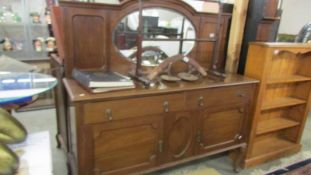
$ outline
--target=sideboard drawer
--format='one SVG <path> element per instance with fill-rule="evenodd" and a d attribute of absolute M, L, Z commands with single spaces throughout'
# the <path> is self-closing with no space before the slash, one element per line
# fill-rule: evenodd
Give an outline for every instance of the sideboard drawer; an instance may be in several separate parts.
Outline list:
<path fill-rule="evenodd" d="M 104 102 L 100 102 L 88 103 L 84 104 L 84 120 L 83 118 L 85 124 L 92 124 L 100 122 L 112 121 L 117 120 L 142 116 L 158 114 L 162 113 L 182 110 L 185 107 L 184 96 L 183 94 L 176 94 L 172 95 L 166 95 L 149 97 L 145 97 L 128 99 L 116 100 Z"/>
<path fill-rule="evenodd" d="M 186 94 L 186 104 L 187 108 L 192 109 L 194 109 L 209 106 L 216 106 L 235 103 L 239 103 L 246 102 L 250 98 L 252 91 L 252 86 L 248 85 L 241 85 L 237 86 L 232 86 L 217 88 L 212 88 L 204 90 L 194 91 L 196 92 L 190 92 Z"/>

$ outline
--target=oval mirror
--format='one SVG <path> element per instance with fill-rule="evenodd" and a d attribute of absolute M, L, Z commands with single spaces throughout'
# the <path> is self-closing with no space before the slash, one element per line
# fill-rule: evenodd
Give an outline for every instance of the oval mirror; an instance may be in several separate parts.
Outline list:
<path fill-rule="evenodd" d="M 196 35 L 195 29 L 190 20 L 180 13 L 169 9 L 161 8 L 149 8 L 143 10 L 143 22 L 142 61 L 142 65 L 147 66 L 156 66 L 168 57 L 178 54 L 188 54 L 193 48 L 195 44 L 194 40 Z M 114 30 L 114 43 L 123 57 L 135 63 L 136 62 L 137 46 L 137 40 L 139 21 L 139 12 L 135 11 L 127 15 L 119 22 Z"/>

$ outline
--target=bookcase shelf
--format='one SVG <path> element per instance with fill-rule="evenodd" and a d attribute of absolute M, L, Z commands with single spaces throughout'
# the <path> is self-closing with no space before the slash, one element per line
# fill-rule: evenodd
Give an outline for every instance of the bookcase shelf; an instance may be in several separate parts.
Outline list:
<path fill-rule="evenodd" d="M 293 127 L 299 125 L 299 123 L 295 121 L 285 118 L 279 117 L 281 118 L 275 118 L 262 121 L 258 123 L 256 134 L 259 135 L 268 133 L 273 132 L 284 129 Z"/>
<path fill-rule="evenodd" d="M 252 154 L 253 158 L 254 157 L 260 156 L 266 153 L 270 153 L 270 155 L 273 155 L 277 153 L 283 152 L 283 151 L 295 146 L 296 144 L 285 139 L 284 139 L 277 137 L 266 137 L 268 138 L 261 139 L 255 143 L 254 144 L 254 148 Z M 271 144 L 272 143 L 274 144 Z"/>
<path fill-rule="evenodd" d="M 311 81 L 311 77 L 304 76 L 300 75 L 288 75 L 290 76 L 279 77 L 275 77 L 268 79 L 267 84 L 269 85 L 273 84 L 286 83 L 293 83 L 300 82 Z"/>
<path fill-rule="evenodd" d="M 250 43 L 249 47 L 245 75 L 254 78 L 261 79 L 258 94 L 248 147 L 247 155 L 244 161 L 244 166 L 248 167 L 256 165 L 290 154 L 294 153 L 300 150 L 300 141 L 308 112 L 306 111 L 310 108 L 311 90 L 311 45 L 296 43 L 269 43 Z"/>
<path fill-rule="evenodd" d="M 280 97 L 272 100 L 268 100 L 263 102 L 262 109 L 260 110 L 269 110 L 279 108 L 288 107 L 298 105 L 305 104 L 306 102 L 305 100 L 297 99 L 299 98 L 287 97 Z"/>

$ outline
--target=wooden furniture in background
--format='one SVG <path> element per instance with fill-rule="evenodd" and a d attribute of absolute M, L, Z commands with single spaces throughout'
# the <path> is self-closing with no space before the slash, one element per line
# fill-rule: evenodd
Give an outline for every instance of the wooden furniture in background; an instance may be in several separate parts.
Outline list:
<path fill-rule="evenodd" d="M 249 0 L 245 0 L 241 1 L 235 1 L 234 5 L 234 9 L 233 11 L 231 24 L 230 31 L 228 46 L 226 64 L 226 72 L 234 73 L 238 73 L 237 72 L 241 50 L 246 19 L 247 15 L 247 11 Z"/>
<path fill-rule="evenodd" d="M 246 158 L 244 163 L 246 167 L 252 166 L 292 153 L 298 152 L 301 147 L 300 141 L 310 106 L 311 96 L 311 45 L 303 44 L 269 43 L 251 43 L 249 49 L 245 75 L 261 80 L 258 92 L 257 100 L 254 119 L 252 125 L 251 134 Z"/>
<path fill-rule="evenodd" d="M 120 174 L 128 174 L 132 173 L 141 174 L 169 167 L 214 154 L 232 150 L 240 150 L 234 164 L 239 167 L 239 160 L 244 156 L 245 144 L 248 137 L 252 111 L 253 94 L 258 81 L 236 75 L 230 75 L 224 80 L 215 81 L 206 78 L 196 83 L 181 82 L 177 84 L 163 83 L 154 88 L 146 89 L 139 86 L 135 89 L 117 92 L 97 94 L 90 94 L 80 86 L 72 79 L 64 79 L 65 87 L 73 104 L 74 109 L 71 113 L 69 123 L 72 130 L 68 132 L 70 136 L 69 152 L 77 164 L 73 169 L 78 168 L 79 175 Z"/>
<path fill-rule="evenodd" d="M 253 41 L 262 42 L 275 42 L 277 35 L 281 17 L 281 9 L 279 9 L 279 4 L 281 4 L 282 0 L 249 0 L 249 4 L 245 29 L 245 33 L 244 33 L 242 46 L 240 58 L 238 72 L 242 74 L 244 73 L 249 42 L 255 42 Z"/>

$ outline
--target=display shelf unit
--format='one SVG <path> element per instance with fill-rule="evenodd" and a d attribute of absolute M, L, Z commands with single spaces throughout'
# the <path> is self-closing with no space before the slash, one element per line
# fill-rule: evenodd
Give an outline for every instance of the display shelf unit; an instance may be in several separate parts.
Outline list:
<path fill-rule="evenodd" d="M 248 52 L 248 56 L 245 73 L 248 77 L 259 79 L 261 82 L 258 88 L 258 94 L 254 113 L 254 117 L 251 128 L 251 135 L 249 141 L 247 153 L 244 162 L 244 167 L 249 167 L 299 151 L 301 146 L 300 142 L 307 115 L 310 108 L 311 93 L 311 45 L 301 44 L 277 43 L 255 43 L 250 43 Z"/>
<path fill-rule="evenodd" d="M 46 44 L 44 40 L 42 43 L 42 51 L 35 50 L 34 44 L 34 40 L 42 37 L 45 41 L 50 35 L 48 29 L 48 24 L 46 20 L 45 15 L 47 4 L 47 0 L 30 0 L 32 1 L 24 0 L 1 0 L 0 5 L 0 12 L 2 15 L 0 21 L 0 41 L 7 37 L 12 45 L 13 50 L 5 50 L 3 44 L 0 44 L 0 55 L 3 54 L 16 59 L 24 61 L 37 60 L 48 60 L 48 52 L 46 49 Z M 33 18 L 31 14 L 35 13 L 39 15 L 38 19 L 41 23 L 35 23 Z M 17 19 L 13 19 L 10 15 L 15 15 Z"/>

